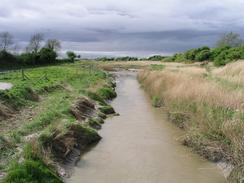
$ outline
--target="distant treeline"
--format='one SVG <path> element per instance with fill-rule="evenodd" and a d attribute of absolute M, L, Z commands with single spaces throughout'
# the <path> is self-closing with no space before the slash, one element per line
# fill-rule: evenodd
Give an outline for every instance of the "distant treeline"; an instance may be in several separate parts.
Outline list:
<path fill-rule="evenodd" d="M 156 55 L 146 58 L 130 57 L 131 56 L 119 57 L 104 57 L 98 58 L 95 60 L 100 61 L 141 61 L 145 60 L 154 61 L 160 61 L 168 57 L 165 56 L 157 55 Z"/>
<path fill-rule="evenodd" d="M 205 46 L 200 48 L 192 49 L 189 50 L 183 53 L 178 53 L 172 56 L 165 59 L 164 60 L 164 61 L 175 62 L 196 62 L 211 61 L 215 64 L 213 65 L 219 66 L 226 65 L 227 63 L 241 59 L 244 59 L 244 47 L 243 40 L 241 39 L 239 34 L 234 33 L 230 32 L 221 37 L 219 41 L 217 43 L 215 48 L 210 48 Z"/>
<path fill-rule="evenodd" d="M 32 35 L 28 44 L 24 52 L 20 53 L 16 52 L 14 54 L 13 50 L 12 52 L 14 43 L 13 41 L 13 37 L 10 33 L 6 32 L 2 32 L 1 34 L 0 32 L 0 68 L 10 67 L 29 66 L 41 65 L 58 63 L 63 62 L 74 62 L 75 58 L 77 57 L 75 53 L 70 51 L 67 52 L 67 58 L 69 59 L 57 59 L 58 55 L 57 53 L 61 48 L 61 44 L 59 40 L 55 39 L 49 39 L 45 41 L 44 42 L 44 38 L 43 34 L 39 33 Z"/>

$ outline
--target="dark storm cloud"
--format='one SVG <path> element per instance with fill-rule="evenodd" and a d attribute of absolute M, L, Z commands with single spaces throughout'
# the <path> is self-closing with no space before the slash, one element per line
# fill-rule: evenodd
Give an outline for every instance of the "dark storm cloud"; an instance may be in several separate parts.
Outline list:
<path fill-rule="evenodd" d="M 186 49 L 204 45 L 213 46 L 219 36 L 228 31 L 234 31 L 242 34 L 244 27 L 244 2 L 241 0 L 184 0 L 132 0 L 125 0 L 121 1 L 111 0 L 92 0 L 88 1 L 84 0 L 73 0 L 69 1 L 59 0 L 37 0 L 33 1 L 25 0 L 0 0 L 0 31 L 8 31 L 15 35 L 15 39 L 22 47 L 26 44 L 31 34 L 38 32 L 44 33 L 46 38 L 56 38 L 62 40 L 63 44 L 63 50 L 73 49 L 78 51 L 80 50 L 90 52 L 125 52 L 170 53 L 186 50 Z"/>

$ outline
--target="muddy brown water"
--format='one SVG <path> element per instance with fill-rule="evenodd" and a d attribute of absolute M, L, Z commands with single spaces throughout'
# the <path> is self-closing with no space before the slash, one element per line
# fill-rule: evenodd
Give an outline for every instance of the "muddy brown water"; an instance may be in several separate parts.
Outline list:
<path fill-rule="evenodd" d="M 89 152 L 83 155 L 75 168 L 72 177 L 66 181 L 69 183 L 226 183 L 225 179 L 221 171 L 216 165 L 205 160 L 193 153 L 187 148 L 181 145 L 177 140 L 181 137 L 183 132 L 167 121 L 162 109 L 156 109 L 152 107 L 148 97 L 140 86 L 136 79 L 136 74 L 131 72 L 119 72 L 117 80 L 117 91 L 118 97 L 111 103 L 120 116 L 107 119 L 100 133 L 103 138 L 98 145 Z"/>

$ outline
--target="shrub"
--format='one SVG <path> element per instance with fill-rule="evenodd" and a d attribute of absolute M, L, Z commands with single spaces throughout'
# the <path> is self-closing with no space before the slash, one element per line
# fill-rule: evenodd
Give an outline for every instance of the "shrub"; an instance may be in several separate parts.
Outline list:
<path fill-rule="evenodd" d="M 215 66 L 221 66 L 225 65 L 230 62 L 240 59 L 244 59 L 244 47 L 239 47 L 229 48 L 225 47 L 227 48 L 223 49 L 222 50 L 215 58 L 214 56 L 214 62 Z"/>
<path fill-rule="evenodd" d="M 172 56 L 168 57 L 167 57 L 162 60 L 164 62 L 174 62 L 174 60 Z"/>
<path fill-rule="evenodd" d="M 12 64 L 17 62 L 17 60 L 15 56 L 8 52 L 4 50 L 3 50 L 1 51 L 0 52 L 0 64 Z"/>
<path fill-rule="evenodd" d="M 207 49 L 203 50 L 199 52 L 196 54 L 195 59 L 197 61 L 204 61 L 209 59 L 211 55 L 210 49 Z"/>
<path fill-rule="evenodd" d="M 155 55 L 150 57 L 146 60 L 156 61 L 159 61 L 164 59 L 166 57 L 159 55 Z"/>
<path fill-rule="evenodd" d="M 188 60 L 195 60 L 195 58 L 197 54 L 198 50 L 197 52 L 197 49 L 190 49 L 192 50 L 188 50 L 185 54 L 185 58 Z"/>
<path fill-rule="evenodd" d="M 218 47 L 211 50 L 211 55 L 210 60 L 214 61 L 215 58 L 221 53 L 231 48 L 228 46 L 224 46 L 222 47 Z"/>
<path fill-rule="evenodd" d="M 186 59 L 185 54 L 181 53 L 178 53 L 173 56 L 173 60 L 177 62 L 182 62 L 187 61 L 187 57 Z"/>
<path fill-rule="evenodd" d="M 19 58 L 19 63 L 26 65 L 35 65 L 37 62 L 39 56 L 37 54 L 31 53 L 25 53 L 21 54 L 18 58 Z"/>
<path fill-rule="evenodd" d="M 55 51 L 49 48 L 42 48 L 39 53 L 39 60 L 38 64 L 52 63 L 56 61 L 56 59 L 57 55 Z"/>
<path fill-rule="evenodd" d="M 77 57 L 75 53 L 71 51 L 69 51 L 66 53 L 70 61 L 70 62 L 74 62 L 76 57 Z"/>

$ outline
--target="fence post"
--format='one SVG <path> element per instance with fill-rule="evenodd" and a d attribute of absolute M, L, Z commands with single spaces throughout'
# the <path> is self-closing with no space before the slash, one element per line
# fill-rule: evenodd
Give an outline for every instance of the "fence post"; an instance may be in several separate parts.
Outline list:
<path fill-rule="evenodd" d="M 25 80 L 24 70 L 22 68 L 21 70 L 22 76 L 22 80 Z"/>

